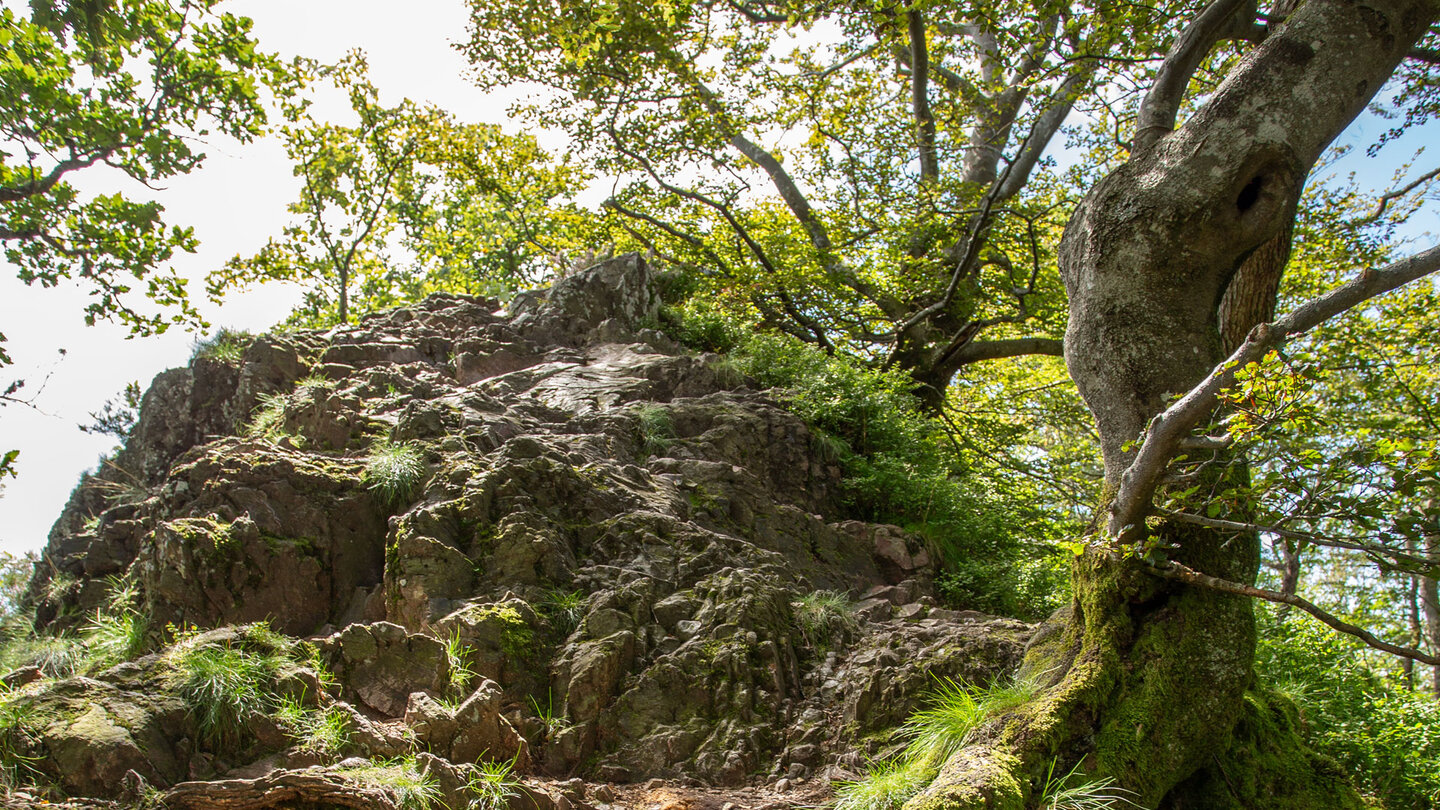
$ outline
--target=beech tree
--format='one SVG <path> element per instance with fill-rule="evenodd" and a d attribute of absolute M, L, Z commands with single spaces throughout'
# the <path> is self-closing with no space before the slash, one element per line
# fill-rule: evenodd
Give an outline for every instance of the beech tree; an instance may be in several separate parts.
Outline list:
<path fill-rule="evenodd" d="M 1099 429 L 1106 493 L 1073 566 L 1074 602 L 1039 631 L 1020 674 L 1041 686 L 1036 698 L 982 727 L 907 808 L 1028 807 L 1056 765 L 1115 781 L 1145 807 L 1359 807 L 1358 797 L 1303 747 L 1283 705 L 1254 682 L 1254 598 L 1282 602 L 1392 653 L 1430 664 L 1435 657 L 1385 641 L 1293 594 L 1257 588 L 1261 540 L 1245 460 L 1216 423 L 1223 394 L 1287 340 L 1440 268 L 1440 247 L 1380 265 L 1358 264 L 1352 279 L 1276 317 L 1275 304 L 1303 188 L 1326 149 L 1388 83 L 1407 125 L 1423 121 L 1436 109 L 1436 1 L 1280 3 L 1265 12 L 1238 0 L 1148 6 L 922 2 L 911 4 L 752 2 L 571 3 L 564 0 L 521 0 L 474 4 L 469 53 L 489 82 L 536 81 L 559 93 L 528 108 L 542 121 L 565 127 L 598 168 L 620 178 L 607 206 L 634 241 L 742 296 L 764 323 L 832 351 L 849 351 L 909 370 L 935 402 L 968 362 L 1061 349 L 1048 327 L 1062 308 L 1047 280 L 1062 280 L 1069 300 L 1063 355 Z M 1044 155 L 1075 110 L 1095 124 L 1075 138 L 1089 159 L 1069 172 L 1047 166 Z M 1203 521 L 1154 503 L 1184 490 L 1199 494 Z M 1436 559 L 1414 554 L 1432 572 Z"/>

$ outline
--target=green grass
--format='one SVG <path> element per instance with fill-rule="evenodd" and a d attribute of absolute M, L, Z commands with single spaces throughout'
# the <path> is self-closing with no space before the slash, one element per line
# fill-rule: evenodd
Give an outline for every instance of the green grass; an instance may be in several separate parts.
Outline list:
<path fill-rule="evenodd" d="M 88 657 L 86 645 L 81 638 L 70 636 L 54 637 L 18 637 L 6 642 L 0 653 L 0 667 L 7 671 L 26 666 L 37 666 L 46 677 L 59 679 L 71 676 L 86 668 Z"/>
<path fill-rule="evenodd" d="M 644 450 L 647 455 L 658 455 L 665 452 L 673 443 L 676 435 L 670 411 L 661 406 L 645 406 L 636 411 Z"/>
<path fill-rule="evenodd" d="M 295 741 L 300 750 L 325 757 L 336 757 L 346 748 L 350 740 L 350 732 L 346 713 L 334 705 L 323 709 L 305 706 L 301 698 L 285 697 L 279 701 L 275 711 L 275 716 L 280 724 Z"/>
<path fill-rule="evenodd" d="M 1055 762 L 1052 760 L 1038 805 L 1039 810 L 1109 810 L 1122 807 L 1143 808 L 1133 801 L 1134 793 L 1114 785 L 1113 779 L 1084 780 L 1078 778 L 1079 766 L 1064 775 L 1055 774 Z"/>
<path fill-rule="evenodd" d="M 559 640 L 566 639 L 577 627 L 587 611 L 589 596 L 582 590 L 566 591 L 555 587 L 547 590 L 538 610 L 549 620 L 552 635 Z"/>
<path fill-rule="evenodd" d="M 865 778 L 851 782 L 837 783 L 834 810 L 897 810 L 918 793 L 932 781 L 937 771 L 924 762 L 902 758 L 873 763 Z"/>
<path fill-rule="evenodd" d="M 896 735 L 907 742 L 904 751 L 891 759 L 873 763 L 865 778 L 837 786 L 835 810 L 896 810 L 931 783 L 947 760 L 969 742 L 975 730 L 987 720 L 1005 714 L 1032 699 L 1039 690 L 1033 683 L 1021 681 L 993 685 L 986 690 L 945 679 L 927 699 L 923 708 L 912 714 Z M 1089 810 L 1077 805 L 1074 810 Z"/>
<path fill-rule="evenodd" d="M 858 632 L 859 624 L 855 614 L 855 604 L 846 594 L 836 591 L 820 590 L 805 595 L 791 603 L 796 621 L 806 645 L 818 651 L 835 649 Z"/>
<path fill-rule="evenodd" d="M 29 725 L 38 722 L 37 718 L 16 703 L 17 690 L 11 690 L 0 685 L 0 792 L 8 792 L 13 789 L 37 783 L 46 777 L 36 766 L 40 759 L 32 755 L 26 740 L 31 732 Z"/>
<path fill-rule="evenodd" d="M 371 448 L 363 475 L 363 479 L 369 488 L 379 494 L 384 501 L 394 507 L 410 501 L 425 475 L 423 452 L 418 446 L 410 443 L 395 443 L 380 441 Z"/>
<path fill-rule="evenodd" d="M 466 654 L 468 649 L 461 637 L 460 629 L 456 627 L 445 639 L 445 649 L 450 671 L 450 685 L 459 693 L 463 695 L 467 687 L 478 677 L 478 673 L 469 665 Z"/>
<path fill-rule="evenodd" d="M 364 787 L 381 789 L 390 793 L 397 810 L 426 810 L 440 802 L 440 789 L 438 783 L 422 774 L 412 757 L 399 759 L 340 769 L 338 773 L 348 781 Z"/>
<path fill-rule="evenodd" d="M 287 434 L 284 427 L 285 413 L 289 400 L 288 395 L 281 393 L 261 394 L 258 403 L 244 432 L 247 438 L 270 441 L 275 441 Z"/>
<path fill-rule="evenodd" d="M 244 354 L 255 338 L 249 332 L 221 328 L 214 335 L 197 341 L 193 344 L 192 361 L 204 358 L 224 363 L 235 367 L 241 363 Z"/>
<path fill-rule="evenodd" d="M 251 625 L 241 629 L 241 645 L 229 643 L 201 643 L 197 637 L 181 639 L 166 656 L 165 686 L 179 694 L 188 706 L 205 741 L 219 749 L 237 745 L 250 718 L 258 714 L 275 712 L 281 702 L 272 690 L 276 677 L 295 663 L 290 656 L 292 646 L 288 640 L 263 625 Z"/>
<path fill-rule="evenodd" d="M 468 807 L 474 810 L 502 810 L 508 806 L 508 799 L 516 795 L 518 782 L 513 773 L 514 760 L 477 763 L 467 781 L 465 789 L 470 796 Z"/>

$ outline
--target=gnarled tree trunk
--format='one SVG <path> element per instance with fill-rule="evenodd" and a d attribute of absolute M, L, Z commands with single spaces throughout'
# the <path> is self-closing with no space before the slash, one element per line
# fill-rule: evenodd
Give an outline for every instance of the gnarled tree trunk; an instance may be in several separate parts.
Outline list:
<path fill-rule="evenodd" d="M 1192 389 L 1224 358 L 1218 309 L 1236 271 L 1259 247 L 1285 240 L 1306 176 L 1325 147 L 1358 114 L 1440 12 L 1435 0 L 1307 0 L 1278 31 L 1243 59 L 1206 105 L 1179 129 L 1138 152 L 1091 191 L 1067 226 L 1059 257 L 1072 311 L 1064 349 L 1069 367 L 1099 426 L 1109 492 L 1116 492 L 1135 455 L 1130 446 L 1172 397 Z M 1051 765 L 1113 778 L 1144 807 L 1358 807 L 1354 793 L 1314 763 L 1295 738 L 1282 710 L 1249 693 L 1256 634 L 1249 600 L 1155 578 L 1139 558 L 1103 541 L 1076 560 L 1073 606 L 1036 639 L 1024 672 L 1049 686 L 1030 705 L 989 725 L 908 808 L 1024 807 L 1031 802 Z M 1168 523 L 1137 531 L 1110 520 L 1106 535 L 1148 536 L 1171 560 L 1222 579 L 1251 584 L 1259 566 L 1259 539 Z"/>

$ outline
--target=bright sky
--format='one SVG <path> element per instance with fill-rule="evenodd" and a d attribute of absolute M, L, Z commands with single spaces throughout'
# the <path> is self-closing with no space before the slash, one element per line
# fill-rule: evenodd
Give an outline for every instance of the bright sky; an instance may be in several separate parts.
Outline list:
<path fill-rule="evenodd" d="M 86 296 L 78 290 L 28 288 L 16 281 L 11 270 L 0 266 L 0 327 L 16 365 L 0 373 L 0 386 L 17 376 L 26 379 L 32 396 L 45 381 L 32 409 L 12 405 L 0 409 L 0 451 L 18 447 L 20 476 L 7 482 L 0 498 L 0 551 L 15 553 L 40 547 L 81 472 L 94 467 L 115 443 L 108 437 L 86 435 L 76 428 L 133 379 L 144 387 L 162 370 L 187 363 L 195 335 L 175 332 L 151 339 L 127 339 L 124 329 L 106 324 L 85 328 L 81 315 Z M 403 96 L 434 103 L 467 120 L 503 121 L 510 100 L 488 97 L 463 78 L 468 65 L 449 44 L 464 35 L 467 18 L 462 0 L 413 0 L 397 12 L 397 3 L 374 0 L 231 0 L 224 8 L 253 18 L 261 47 L 287 55 L 302 54 L 329 62 L 356 46 L 367 51 L 373 80 L 391 104 Z M 272 140 L 243 146 L 216 141 L 206 147 L 209 159 L 200 171 L 174 180 L 160 195 L 172 224 L 193 225 L 202 244 L 198 254 L 179 258 L 177 270 L 194 280 L 235 254 L 251 254 L 286 223 L 285 207 L 298 189 L 280 145 Z M 283 318 L 299 295 L 291 288 L 264 289 L 232 298 L 222 309 L 209 305 L 197 283 L 192 293 L 213 325 L 262 331 Z M 1352 155 L 1341 170 L 1386 176 L 1366 178 L 1382 185 L 1394 167 L 1435 131 L 1411 136 L 1376 162 Z M 1388 122 L 1362 119 L 1346 139 L 1363 144 Z M 118 178 L 90 173 L 75 182 L 99 190 L 114 186 Z M 1435 230 L 1440 223 L 1432 213 L 1420 230 Z"/>

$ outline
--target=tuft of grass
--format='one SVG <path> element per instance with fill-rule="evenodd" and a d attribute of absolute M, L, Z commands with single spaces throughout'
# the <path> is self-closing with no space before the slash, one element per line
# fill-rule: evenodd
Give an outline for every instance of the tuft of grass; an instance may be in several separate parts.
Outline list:
<path fill-rule="evenodd" d="M 817 651 L 832 649 L 841 644 L 858 632 L 859 625 L 855 615 L 855 605 L 845 593 L 828 590 L 820 590 L 804 595 L 792 604 L 796 621 L 806 644 Z"/>
<path fill-rule="evenodd" d="M 295 383 L 294 393 L 298 395 L 313 396 L 321 392 L 327 392 L 336 388 L 337 382 L 317 373 L 311 373 Z"/>
<path fill-rule="evenodd" d="M 307 707 L 300 698 L 284 697 L 279 701 L 275 711 L 276 718 L 302 751 L 325 757 L 336 757 L 349 745 L 350 733 L 346 714 L 334 705 L 323 709 Z"/>
<path fill-rule="evenodd" d="M 147 650 L 150 636 L 150 617 L 136 606 L 140 596 L 138 584 L 128 579 L 113 577 L 108 582 L 110 593 L 105 607 L 97 609 L 81 634 L 86 649 L 87 669 L 98 670 L 135 658 Z"/>
<path fill-rule="evenodd" d="M 255 339 L 253 335 L 245 331 L 221 328 L 214 335 L 196 341 L 192 348 L 192 362 L 201 358 L 217 361 L 236 367 L 241 363 L 244 353 Z"/>
<path fill-rule="evenodd" d="M 646 455 L 658 455 L 666 451 L 673 444 L 676 435 L 670 410 L 659 406 L 643 406 L 636 413 Z"/>
<path fill-rule="evenodd" d="M 579 625 L 585 614 L 588 604 L 588 595 L 581 590 L 567 591 L 555 587 L 547 590 L 539 607 L 540 612 L 549 620 L 552 634 L 558 639 L 567 638 Z"/>
<path fill-rule="evenodd" d="M 445 640 L 445 651 L 449 665 L 451 684 L 458 692 L 463 694 L 471 682 L 479 675 L 469 664 L 466 657 L 467 647 L 461 638 L 460 628 L 455 627 Z"/>
<path fill-rule="evenodd" d="M 1114 780 L 1108 777 L 1095 780 L 1077 780 L 1079 765 L 1064 775 L 1057 775 L 1055 771 L 1056 761 L 1051 761 L 1039 802 L 1039 810 L 1109 810 L 1120 807 L 1142 808 L 1132 799 L 1138 794 L 1114 785 Z"/>
<path fill-rule="evenodd" d="M 513 775 L 514 760 L 477 763 L 466 783 L 465 790 L 470 796 L 468 807 L 474 810 L 502 810 L 508 806 L 508 799 L 517 795 L 518 780 Z"/>
<path fill-rule="evenodd" d="M 411 443 L 395 443 L 380 441 L 372 447 L 368 456 L 363 478 L 368 487 L 377 492 L 389 505 L 396 506 L 410 501 L 425 473 L 423 450 Z"/>
<path fill-rule="evenodd" d="M 976 729 L 987 719 L 1007 713 L 1032 699 L 1039 689 L 1033 682 L 1015 681 L 980 689 L 956 681 L 944 679 L 930 696 L 923 708 L 913 714 L 900 729 L 900 737 L 910 740 L 904 756 L 929 762 L 937 768 L 968 742 Z"/>
<path fill-rule="evenodd" d="M 30 712 L 16 703 L 18 690 L 11 690 L 0 684 L 0 791 L 7 793 L 14 789 L 37 783 L 45 778 L 44 773 L 35 766 L 41 759 L 31 755 L 27 737 L 32 733 L 27 724 L 36 722 L 37 718 L 32 717 Z"/>
<path fill-rule="evenodd" d="M 427 810 L 440 801 L 440 789 L 437 781 L 424 775 L 417 766 L 413 757 L 399 759 L 343 768 L 338 771 L 339 775 L 351 782 L 365 787 L 382 789 L 390 793 L 397 810 Z"/>
<path fill-rule="evenodd" d="M 839 785 L 834 810 L 897 810 L 932 781 L 947 760 L 969 742 L 975 730 L 985 721 L 1014 709 L 1033 698 L 1038 691 L 1037 684 L 1025 681 L 996 684 L 987 689 L 979 689 L 956 681 L 944 680 L 929 697 L 924 708 L 914 713 L 898 731 L 898 736 L 908 741 L 904 751 L 891 759 L 873 763 L 865 778 Z M 1078 806 L 1075 810 L 1091 810 Z"/>
<path fill-rule="evenodd" d="M 837 784 L 834 810 L 898 810 L 932 781 L 938 771 L 919 761 L 897 758 L 888 761 L 873 763 L 866 776 L 853 782 L 841 782 Z"/>
<path fill-rule="evenodd" d="M 202 644 L 191 638 L 180 641 L 167 653 L 165 683 L 185 700 L 205 740 L 217 749 L 237 745 L 249 719 L 256 715 L 275 711 L 280 702 L 272 689 L 276 677 L 291 664 L 288 639 L 262 625 L 253 625 L 243 629 L 244 647 L 227 642 L 218 644 Z"/>
<path fill-rule="evenodd" d="M 244 430 L 245 435 L 252 439 L 275 441 L 287 434 L 284 427 L 286 410 L 289 400 L 288 395 L 281 393 L 262 394 L 248 424 Z"/>

